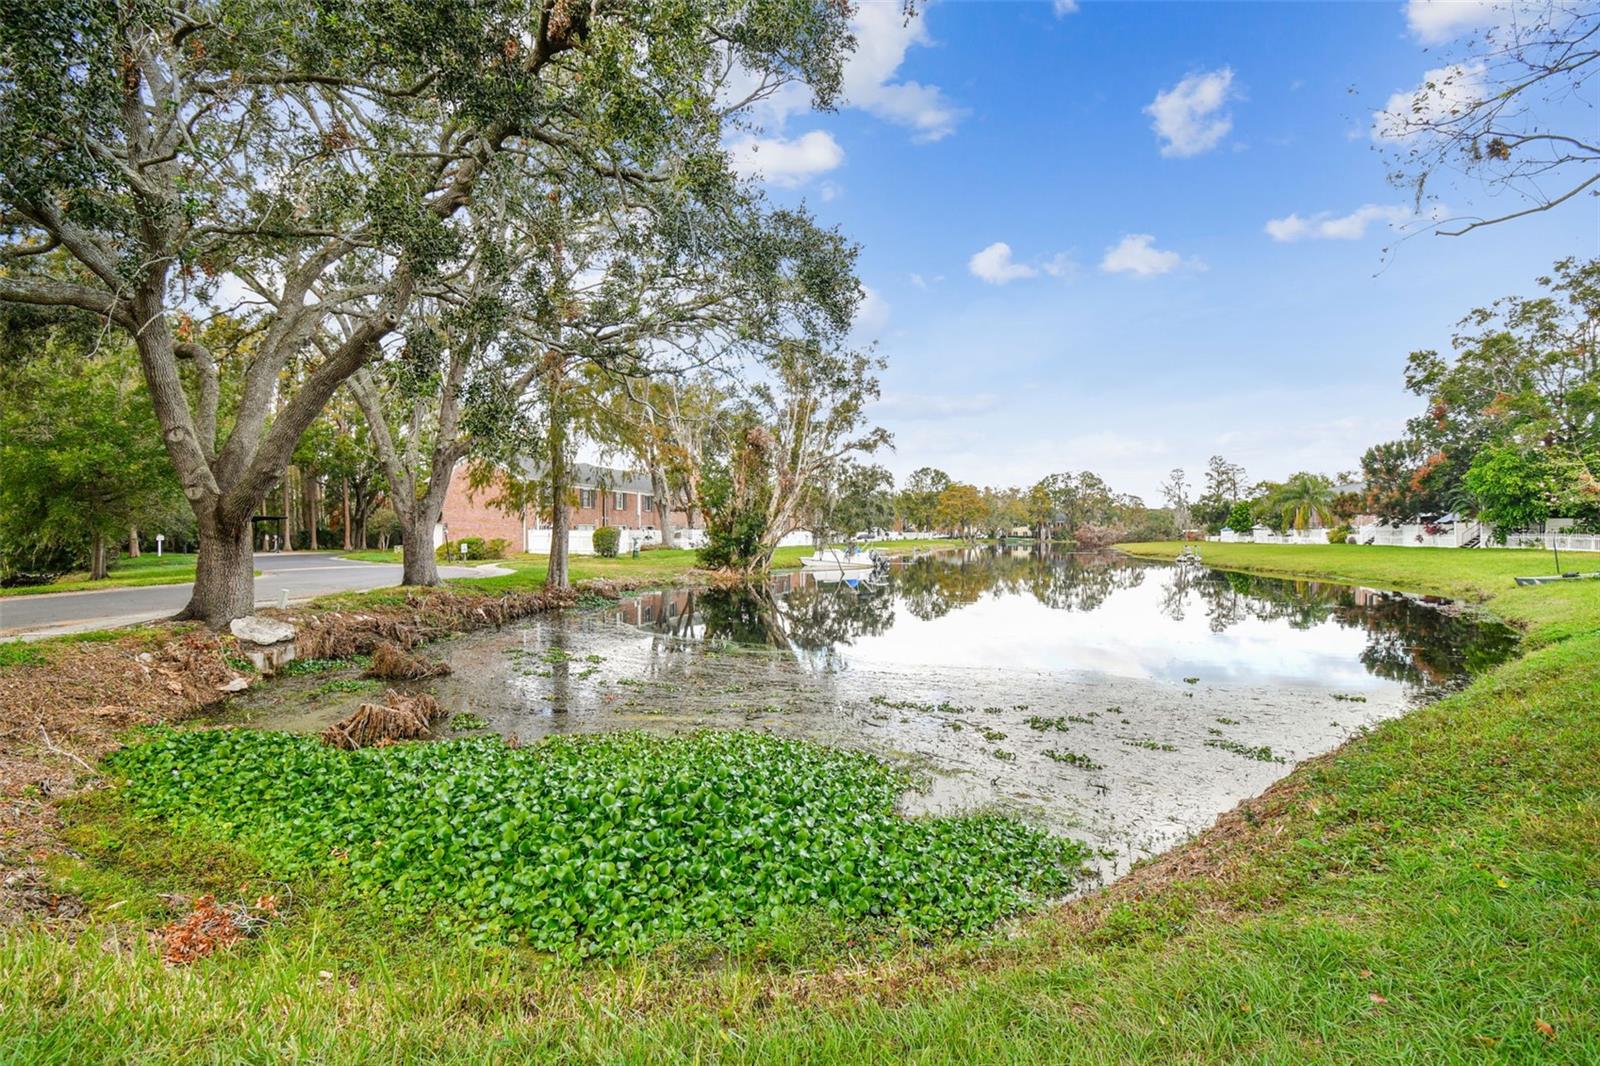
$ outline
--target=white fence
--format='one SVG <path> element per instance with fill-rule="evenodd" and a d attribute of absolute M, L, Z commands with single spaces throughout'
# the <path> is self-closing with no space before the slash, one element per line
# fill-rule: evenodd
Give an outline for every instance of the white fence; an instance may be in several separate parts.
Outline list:
<path fill-rule="evenodd" d="M 1241 534 L 1231 530 L 1225 529 L 1217 536 L 1207 539 L 1227 543 L 1296 544 L 1328 544 L 1327 529 L 1315 529 L 1299 531 L 1292 530 L 1281 535 L 1264 526 L 1257 526 L 1248 534 Z"/>
<path fill-rule="evenodd" d="M 1416 523 L 1363 525 L 1352 531 L 1349 537 L 1351 543 L 1392 546 L 1452 548 L 1498 547 L 1489 528 L 1479 522 L 1457 522 L 1436 525 Z M 1548 550 L 1600 552 L 1600 535 L 1530 530 L 1508 535 L 1505 546 Z M 1223 543 L 1292 544 L 1327 544 L 1327 530 L 1316 529 L 1279 534 L 1263 526 L 1258 526 L 1247 535 L 1228 530 L 1206 539 Z"/>
<path fill-rule="evenodd" d="M 661 543 L 661 533 L 655 529 L 638 529 L 619 527 L 618 554 L 630 554 L 636 544 L 641 547 Z M 569 531 L 568 552 L 574 555 L 594 555 L 593 529 L 574 529 Z M 526 552 L 536 554 L 548 554 L 552 540 L 552 530 L 547 528 L 526 530 Z M 705 543 L 705 532 L 700 529 L 675 529 L 672 546 L 678 548 L 699 548 Z"/>

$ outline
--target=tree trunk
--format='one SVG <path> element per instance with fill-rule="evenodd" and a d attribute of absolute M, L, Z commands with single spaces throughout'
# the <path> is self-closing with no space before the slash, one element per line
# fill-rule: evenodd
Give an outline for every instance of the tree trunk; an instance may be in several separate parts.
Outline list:
<path fill-rule="evenodd" d="M 140 557 L 139 539 L 137 527 L 130 527 L 129 534 L 129 542 L 128 555 L 131 559 Z"/>
<path fill-rule="evenodd" d="M 351 511 L 349 482 L 348 478 L 343 478 L 342 483 L 342 519 L 341 523 L 343 544 L 343 550 L 348 552 L 352 549 L 351 526 Z"/>
<path fill-rule="evenodd" d="M 304 481 L 306 509 L 307 513 L 306 517 L 308 533 L 308 546 L 310 550 L 315 551 L 319 550 L 318 537 L 319 514 L 318 497 L 318 480 L 314 472 L 309 472 Z"/>
<path fill-rule="evenodd" d="M 441 584 L 433 542 L 433 531 L 439 516 L 419 501 L 415 507 L 399 515 L 403 529 L 403 571 L 402 584 L 408 586 L 435 586 Z"/>
<path fill-rule="evenodd" d="M 551 509 L 551 545 L 547 568 L 546 588 L 564 588 L 569 586 L 569 515 L 567 499 L 568 491 L 565 463 L 559 447 L 552 446 L 549 478 L 552 496 Z"/>
<path fill-rule="evenodd" d="M 662 546 L 670 549 L 673 545 L 673 531 L 671 521 L 671 503 L 668 497 L 666 481 L 658 470 L 652 470 L 652 488 L 657 514 Z"/>
<path fill-rule="evenodd" d="M 548 474 L 551 493 L 551 545 L 547 568 L 546 588 L 565 588 L 569 586 L 569 516 L 567 507 L 568 485 L 568 474 L 566 466 L 565 425 L 560 389 L 560 374 L 558 369 L 552 372 L 548 396 L 550 461 Z"/>
<path fill-rule="evenodd" d="M 93 535 L 91 545 L 90 580 L 104 580 L 108 575 L 107 552 L 105 536 L 101 533 L 97 532 Z"/>
<path fill-rule="evenodd" d="M 211 629 L 219 629 L 232 620 L 253 613 L 255 599 L 251 535 L 252 530 L 249 518 L 226 520 L 214 515 L 201 517 L 195 582 L 189 603 L 175 618 L 203 621 Z"/>
<path fill-rule="evenodd" d="M 291 482 L 292 466 L 285 465 L 282 478 L 283 518 L 280 524 L 281 550 L 286 551 L 294 551 L 293 534 L 295 528 L 293 503 L 294 495 Z"/>

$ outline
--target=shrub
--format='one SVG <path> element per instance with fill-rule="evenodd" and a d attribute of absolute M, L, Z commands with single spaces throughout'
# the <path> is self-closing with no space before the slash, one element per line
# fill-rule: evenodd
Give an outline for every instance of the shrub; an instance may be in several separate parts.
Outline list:
<path fill-rule="evenodd" d="M 1022 907 L 1066 891 L 1088 851 L 999 815 L 905 818 L 894 807 L 911 778 L 866 754 L 747 732 L 709 732 L 669 738 L 634 732 L 550 738 L 518 749 L 492 737 L 341 751 L 308 736 L 240 729 L 158 732 L 151 741 L 117 751 L 108 761 L 135 812 L 246 847 L 281 876 L 337 872 L 344 890 L 376 901 L 402 920 L 431 919 L 443 927 L 584 955 L 635 951 L 676 937 L 703 935 L 727 942 L 809 915 L 847 925 L 886 923 L 911 932 L 973 932 Z"/>
<path fill-rule="evenodd" d="M 459 560 L 479 560 L 503 558 L 507 544 L 506 539 L 498 538 L 489 541 L 479 537 L 463 537 L 453 542 L 445 541 L 436 551 L 436 556 L 440 561 Z"/>
<path fill-rule="evenodd" d="M 596 529 L 593 533 L 593 544 L 596 554 L 602 557 L 613 558 L 617 556 L 620 540 L 620 530 L 616 527 L 607 526 Z"/>
<path fill-rule="evenodd" d="M 1346 525 L 1341 525 L 1328 530 L 1327 535 L 1328 544 L 1344 544 L 1349 542 L 1353 532 L 1350 526 Z"/>
<path fill-rule="evenodd" d="M 1255 518 L 1249 503 L 1240 500 L 1234 504 L 1230 510 L 1224 527 L 1240 535 L 1246 535 L 1252 532 L 1255 524 Z"/>

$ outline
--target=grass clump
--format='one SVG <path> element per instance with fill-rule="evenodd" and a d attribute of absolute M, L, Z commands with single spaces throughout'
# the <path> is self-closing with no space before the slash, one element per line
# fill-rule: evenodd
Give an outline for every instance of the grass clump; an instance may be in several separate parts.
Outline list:
<path fill-rule="evenodd" d="M 556 738 L 514 749 L 495 737 L 344 752 L 325 747 L 312 738 L 238 729 L 163 734 L 111 757 L 133 810 L 211 839 L 231 841 L 255 853 L 279 876 L 341 872 L 348 891 L 373 899 L 401 920 L 433 919 L 442 927 L 579 955 L 626 953 L 688 935 L 738 942 L 739 935 L 813 912 L 837 922 L 881 922 L 917 932 L 970 932 L 1067 888 L 1086 853 L 1082 846 L 997 816 L 905 819 L 893 811 L 910 778 L 870 756 L 749 733 L 717 731 L 667 739 L 636 733 Z"/>

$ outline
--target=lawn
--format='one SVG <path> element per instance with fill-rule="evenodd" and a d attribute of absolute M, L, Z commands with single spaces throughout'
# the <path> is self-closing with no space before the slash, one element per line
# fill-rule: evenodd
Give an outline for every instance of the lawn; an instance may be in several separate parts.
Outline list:
<path fill-rule="evenodd" d="M 1465 596 L 1527 627 L 1526 653 L 1452 697 L 1382 725 L 1330 755 L 1310 761 L 1196 841 L 1142 867 L 1111 889 L 984 932 L 905 938 L 871 928 L 849 937 L 825 921 L 787 923 L 733 947 L 691 936 L 643 956 L 582 963 L 416 924 L 397 933 L 383 896 L 352 894 L 339 875 L 285 874 L 258 848 L 158 826 L 135 814 L 124 788 L 77 798 L 66 811 L 77 859 L 62 859 L 56 873 L 88 902 L 88 930 L 74 938 L 28 927 L 0 934 L 0 1061 L 306 1061 L 1327 1063 L 1600 1062 L 1600 776 L 1600 583 L 1518 589 L 1510 581 L 1536 554 L 1408 549 L 1202 545 L 1215 565 Z M 258 938 L 187 968 L 165 967 L 146 946 L 142 932 L 172 917 L 164 892 L 213 891 L 226 900 L 275 893 L 285 915 Z M 1143 556 L 1172 556 L 1180 544 L 1133 546 Z M 249 787 L 282 797 L 269 773 Z M 765 759 L 754 756 L 747 772 L 766 782 Z M 239 817 L 265 818 L 247 802 Z"/>
<path fill-rule="evenodd" d="M 150 552 L 137 558 L 120 557 L 113 565 L 106 580 L 90 581 L 87 572 L 67 573 L 47 585 L 9 588 L 0 588 L 0 597 L 183 583 L 194 580 L 196 557 L 193 553 L 166 553 L 159 557 Z"/>
<path fill-rule="evenodd" d="M 697 552 L 689 549 L 663 549 L 642 552 L 636 557 L 626 554 L 613 558 L 574 554 L 569 557 L 569 577 L 573 583 L 596 579 L 666 582 L 681 577 L 699 565 Z M 501 592 L 541 587 L 548 564 L 548 555 L 517 553 L 503 559 L 469 563 L 465 565 L 489 565 L 515 570 L 516 574 L 481 578 L 450 578 L 451 585 L 489 592 Z M 888 552 L 907 551 L 925 548 L 951 548 L 959 546 L 959 542 L 946 539 L 922 540 L 911 539 L 877 542 L 872 547 Z M 814 551 L 810 546 L 781 547 L 774 553 L 774 569 L 798 567 L 801 559 Z M 366 561 L 399 562 L 399 552 L 368 551 L 348 553 L 346 557 Z"/>

